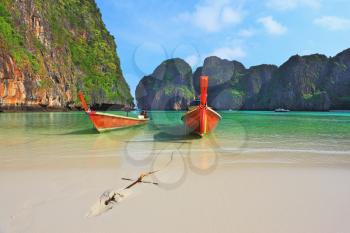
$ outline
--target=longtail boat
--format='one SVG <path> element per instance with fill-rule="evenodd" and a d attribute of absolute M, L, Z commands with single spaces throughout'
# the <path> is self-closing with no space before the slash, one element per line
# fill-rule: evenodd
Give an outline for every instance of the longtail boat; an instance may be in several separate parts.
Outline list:
<path fill-rule="evenodd" d="M 79 92 L 79 97 L 83 108 L 85 112 L 88 116 L 96 129 L 98 132 L 102 132 L 110 130 L 118 129 L 135 126 L 142 125 L 148 123 L 149 120 L 146 114 L 139 115 L 137 118 L 128 116 L 118 115 L 100 112 L 90 110 L 85 100 L 84 96 L 82 92 Z"/>
<path fill-rule="evenodd" d="M 220 114 L 219 114 L 207 105 L 208 78 L 208 76 L 200 76 L 200 98 L 199 105 L 185 113 L 182 119 L 186 127 L 192 132 L 197 134 L 201 137 L 210 132 L 216 127 L 221 118 Z"/>

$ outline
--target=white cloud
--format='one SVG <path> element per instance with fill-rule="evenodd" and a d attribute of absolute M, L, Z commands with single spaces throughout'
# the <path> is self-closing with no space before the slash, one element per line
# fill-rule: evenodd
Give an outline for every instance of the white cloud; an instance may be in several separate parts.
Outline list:
<path fill-rule="evenodd" d="M 205 31 L 210 32 L 216 32 L 226 27 L 238 24 L 242 21 L 243 17 L 243 13 L 238 9 L 232 7 L 229 0 L 218 0 L 214 1 L 210 0 L 203 0 L 198 4 L 196 5 L 193 12 L 186 12 L 179 15 L 176 18 L 181 21 L 190 23 L 199 28 Z"/>
<path fill-rule="evenodd" d="M 283 11 L 288 10 L 292 10 L 301 7 L 307 7 L 313 9 L 319 9 L 321 6 L 321 0 L 267 0 L 266 2 L 266 6 L 269 8 L 276 10 Z"/>
<path fill-rule="evenodd" d="M 231 60 L 238 59 L 246 57 L 246 54 L 242 47 L 221 47 L 216 49 L 207 55 L 206 57 L 211 56 L 215 56 L 225 59 Z"/>
<path fill-rule="evenodd" d="M 262 24 L 267 32 L 272 35 L 280 35 L 284 34 L 287 30 L 287 28 L 278 22 L 274 20 L 272 16 L 268 16 L 266 17 L 262 17 L 257 20 L 257 22 Z"/>
<path fill-rule="evenodd" d="M 257 32 L 253 29 L 243 29 L 238 32 L 238 36 L 243 37 L 247 37 L 245 38 L 250 37 L 251 37 L 255 35 L 256 33 Z"/>
<path fill-rule="evenodd" d="M 238 24 L 242 20 L 242 16 L 238 11 L 234 10 L 230 7 L 227 6 L 223 8 L 222 11 L 221 19 L 223 23 L 230 24 Z"/>
<path fill-rule="evenodd" d="M 196 67 L 200 61 L 200 57 L 199 59 L 198 55 L 190 55 L 185 58 L 183 59 L 192 67 Z"/>
<path fill-rule="evenodd" d="M 342 18 L 334 16 L 324 16 L 314 20 L 314 24 L 321 26 L 329 30 L 335 31 L 342 30 L 346 30 L 350 29 L 350 19 Z"/>
<path fill-rule="evenodd" d="M 198 54 L 193 54 L 188 56 L 184 59 L 192 68 L 197 67 L 202 64 L 203 64 L 205 58 L 212 56 L 216 56 L 223 59 L 232 60 L 238 60 L 242 58 L 246 57 L 246 53 L 242 47 L 240 46 L 225 46 L 214 49 L 212 52 L 199 56 Z"/>

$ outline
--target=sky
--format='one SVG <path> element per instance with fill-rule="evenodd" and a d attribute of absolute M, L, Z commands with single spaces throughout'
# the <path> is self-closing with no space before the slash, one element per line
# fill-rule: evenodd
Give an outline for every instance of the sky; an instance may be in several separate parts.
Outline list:
<path fill-rule="evenodd" d="M 262 64 L 270 64 L 281 65 L 291 56 L 296 54 L 303 55 L 318 53 L 333 56 L 350 47 L 350 0 L 344 0 L 97 0 L 106 27 L 115 38 L 117 45 L 117 52 L 121 61 L 122 70 L 134 96 L 137 84 L 143 76 L 151 74 L 156 67 L 164 60 L 177 57 L 184 59 L 190 64 L 194 72 L 197 67 L 202 65 L 205 58 L 213 55 L 230 60 L 236 60 L 241 62 L 247 67 Z"/>

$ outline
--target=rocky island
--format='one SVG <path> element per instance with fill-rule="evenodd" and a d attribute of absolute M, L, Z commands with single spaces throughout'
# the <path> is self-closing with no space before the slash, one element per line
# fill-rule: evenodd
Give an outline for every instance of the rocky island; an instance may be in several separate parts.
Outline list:
<path fill-rule="evenodd" d="M 176 58 L 165 61 L 156 68 L 152 74 L 144 77 L 139 83 L 136 89 L 136 95 L 139 108 L 143 109 L 166 110 L 178 110 L 185 109 L 188 105 L 193 97 L 194 93 L 192 74 L 192 70 L 189 64 L 181 59 Z"/>
<path fill-rule="evenodd" d="M 6 111 L 39 110 L 60 110 L 73 109 L 81 105 L 77 100 L 77 90 L 83 90 L 89 103 L 97 108 L 115 105 L 121 107 L 133 105 L 133 100 L 128 86 L 122 74 L 117 54 L 114 39 L 107 30 L 103 22 L 98 8 L 93 0 L 87 0 L 75 1 L 71 0 L 59 1 L 43 1 L 25 0 L 19 1 L 5 0 L 0 2 L 0 110 Z"/>
<path fill-rule="evenodd" d="M 350 48 L 332 57 L 328 57 L 318 54 L 303 56 L 295 55 L 279 67 L 274 65 L 260 65 L 247 68 L 241 63 L 237 61 L 231 61 L 214 56 L 205 58 L 203 65 L 195 70 L 191 76 L 191 67 L 183 59 L 169 59 L 157 67 L 153 74 L 143 77 L 136 90 L 136 98 L 139 108 L 146 109 L 170 109 L 174 110 L 185 109 L 187 105 L 198 93 L 199 86 L 198 82 L 200 75 L 209 75 L 208 104 L 218 110 L 238 109 L 247 110 L 273 110 L 280 107 L 287 108 L 291 110 L 316 111 L 326 111 L 334 109 L 350 109 Z"/>

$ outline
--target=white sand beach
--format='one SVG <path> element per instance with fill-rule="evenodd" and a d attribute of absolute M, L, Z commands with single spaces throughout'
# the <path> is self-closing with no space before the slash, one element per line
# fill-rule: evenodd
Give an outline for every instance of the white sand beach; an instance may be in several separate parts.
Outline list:
<path fill-rule="evenodd" d="M 350 201 L 350 162 L 349 155 L 338 155 L 294 153 L 247 153 L 220 155 L 218 160 L 213 160 L 211 154 L 202 154 L 202 156 L 191 156 L 192 170 L 185 157 L 186 167 L 176 153 L 171 166 L 156 174 L 156 179 L 165 185 L 160 187 L 149 184 L 137 184 L 127 198 L 112 209 L 98 216 L 87 218 L 86 214 L 99 197 L 106 190 L 124 187 L 131 182 L 121 180 L 121 177 L 137 177 L 140 172 L 146 169 L 130 163 L 121 156 L 111 156 L 79 159 L 52 157 L 34 163 L 29 167 L 24 159 L 0 164 L 0 184 L 1 190 L 0 207 L 0 233 L 12 232 L 141 232 L 222 232 L 261 233 L 271 232 L 298 233 L 345 233 L 349 231 Z M 166 163 L 169 156 L 159 159 L 159 166 Z M 216 162 L 217 166 L 211 170 L 205 169 Z"/>

